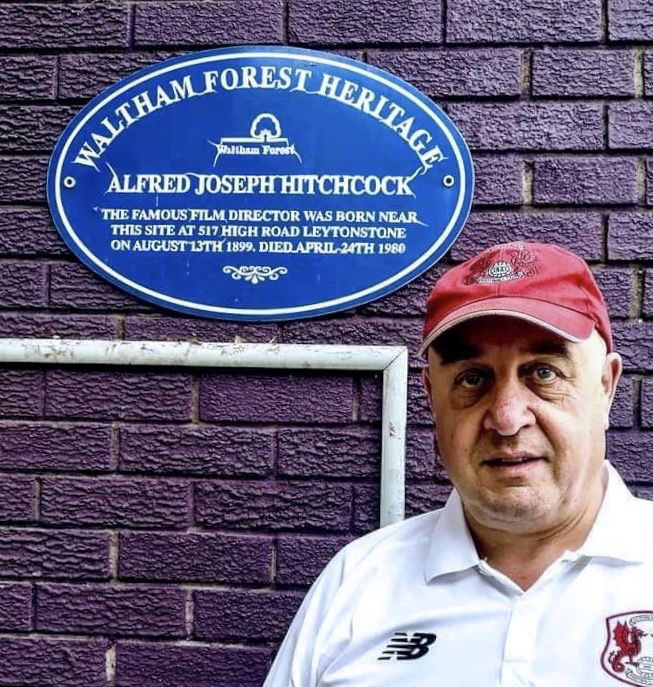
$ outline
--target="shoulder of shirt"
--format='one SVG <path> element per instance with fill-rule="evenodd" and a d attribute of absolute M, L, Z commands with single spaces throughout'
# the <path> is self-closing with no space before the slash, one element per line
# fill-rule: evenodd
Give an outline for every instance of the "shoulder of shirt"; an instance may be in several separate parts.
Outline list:
<path fill-rule="evenodd" d="M 421 550 L 430 542 L 433 531 L 443 510 L 439 509 L 415 516 L 371 532 L 351 542 L 341 549 L 332 561 L 339 562 L 346 568 L 356 567 L 363 562 L 370 563 L 377 559 L 384 559 L 393 552 L 405 552 L 410 549 Z M 410 560 L 409 557 L 402 560 Z"/>

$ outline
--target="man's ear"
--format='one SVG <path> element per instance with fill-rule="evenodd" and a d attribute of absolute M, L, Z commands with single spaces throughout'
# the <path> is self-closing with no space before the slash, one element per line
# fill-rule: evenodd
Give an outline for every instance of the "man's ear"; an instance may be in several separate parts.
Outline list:
<path fill-rule="evenodd" d="M 422 368 L 422 379 L 425 389 L 429 406 L 433 418 L 435 421 L 435 414 L 433 406 L 432 395 L 432 383 L 431 383 L 429 367 L 427 366 Z"/>
<path fill-rule="evenodd" d="M 616 391 L 617 385 L 623 369 L 622 357 L 617 353 L 609 353 L 606 356 L 603 368 L 601 382 L 604 392 L 605 403 L 604 410 L 604 427 L 607 431 L 609 427 L 609 415 Z"/>

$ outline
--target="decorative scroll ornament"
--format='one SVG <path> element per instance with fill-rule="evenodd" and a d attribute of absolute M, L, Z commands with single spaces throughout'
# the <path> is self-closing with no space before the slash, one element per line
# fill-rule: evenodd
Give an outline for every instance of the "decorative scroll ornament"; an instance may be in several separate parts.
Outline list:
<path fill-rule="evenodd" d="M 227 265 L 223 267 L 223 272 L 230 275 L 233 279 L 238 280 L 243 279 L 255 285 L 268 279 L 272 281 L 278 280 L 280 276 L 288 273 L 288 269 L 284 267 L 254 266 L 235 266 Z"/>

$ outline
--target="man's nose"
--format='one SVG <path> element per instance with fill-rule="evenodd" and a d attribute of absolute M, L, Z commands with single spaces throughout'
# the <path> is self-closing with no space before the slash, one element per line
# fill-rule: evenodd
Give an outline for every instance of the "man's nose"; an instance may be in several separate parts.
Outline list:
<path fill-rule="evenodd" d="M 489 396 L 489 406 L 483 419 L 483 427 L 487 430 L 493 430 L 501 436 L 511 436 L 517 434 L 522 428 L 535 424 L 535 418 L 529 404 L 531 394 L 518 379 L 496 380 L 493 391 Z"/>

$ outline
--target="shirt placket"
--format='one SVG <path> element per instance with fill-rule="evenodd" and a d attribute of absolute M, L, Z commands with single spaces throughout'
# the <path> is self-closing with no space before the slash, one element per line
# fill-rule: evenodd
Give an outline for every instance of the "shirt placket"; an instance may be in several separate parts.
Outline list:
<path fill-rule="evenodd" d="M 534 687 L 532 676 L 538 623 L 539 619 L 538 614 L 528 596 L 523 594 L 513 598 L 512 609 L 504 649 L 504 657 L 500 680 L 500 687 Z"/>

